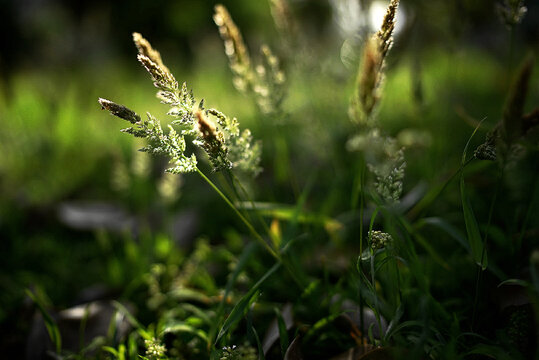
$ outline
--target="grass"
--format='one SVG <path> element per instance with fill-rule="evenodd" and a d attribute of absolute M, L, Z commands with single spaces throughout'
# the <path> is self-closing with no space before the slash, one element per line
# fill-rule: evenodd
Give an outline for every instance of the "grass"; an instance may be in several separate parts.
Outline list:
<path fill-rule="evenodd" d="M 165 159 L 135 152 L 144 144 L 120 133 L 121 123 L 99 110 L 95 100 L 104 95 L 132 107 L 138 114 L 148 110 L 165 123 L 166 108 L 159 105 L 145 73 L 123 64 L 111 65 L 100 78 L 84 74 L 22 74 L 14 77 L 8 93 L 4 94 L 0 117 L 6 119 L 0 139 L 1 232 L 5 235 L 7 256 L 1 265 L 0 282 L 2 289 L 0 317 L 2 332 L 13 334 L 2 340 L 7 353 L 15 357 L 26 342 L 35 303 L 40 311 L 48 334 L 40 344 L 61 358 L 236 359 L 287 358 L 329 358 L 348 351 L 383 351 L 388 358 L 401 358 L 390 353 L 396 351 L 407 358 L 527 358 L 537 352 L 534 337 L 538 297 L 536 224 L 539 208 L 536 147 L 528 134 L 514 141 L 524 148 L 520 155 L 497 162 L 470 160 L 473 151 L 501 118 L 510 83 L 503 63 L 470 47 L 454 53 L 432 48 L 420 54 L 390 53 L 380 106 L 376 115 L 380 131 L 407 148 L 403 194 L 398 204 L 387 203 L 376 190 L 373 174 L 367 169 L 368 152 L 348 152 L 345 142 L 362 130 L 347 119 L 355 75 L 329 54 L 317 74 L 290 60 L 287 72 L 288 94 L 283 105 L 285 120 L 280 125 L 258 111 L 251 97 L 235 93 L 222 49 L 204 48 L 204 55 L 191 71 L 174 71 L 173 60 L 162 55 L 180 81 L 186 80 L 197 94 L 203 94 L 207 105 L 237 117 L 263 143 L 262 174 L 254 179 L 239 174 L 212 172 L 199 151 L 199 174 L 175 175 L 179 180 L 163 192 Z M 134 221 L 121 229 L 105 228 L 103 223 L 76 230 L 58 221 L 59 204 L 102 200 L 125 212 Z M 62 309 L 104 299 L 118 316 L 107 320 L 107 330 L 88 343 L 82 335 L 93 330 L 91 314 L 84 312 L 78 323 L 81 341 L 74 344 L 62 340 L 67 330 Z M 372 230 L 379 230 L 393 239 L 384 246 L 372 247 Z M 107 290 L 96 298 L 81 297 L 81 292 L 96 283 Z M 533 85 L 528 93 L 526 114 L 538 97 Z M 421 72 L 412 70 L 417 56 L 421 61 Z M 413 93 L 419 76 L 422 96 Z"/>

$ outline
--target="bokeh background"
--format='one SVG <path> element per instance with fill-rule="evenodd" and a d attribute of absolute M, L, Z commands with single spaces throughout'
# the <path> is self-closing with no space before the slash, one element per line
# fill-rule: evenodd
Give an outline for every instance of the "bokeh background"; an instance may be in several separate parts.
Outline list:
<path fill-rule="evenodd" d="M 134 1 L 1 0 L 0 93 L 0 231 L 2 260 L 0 264 L 0 345 L 3 354 L 14 354 L 25 346 L 32 321 L 31 304 L 24 294 L 25 287 L 45 294 L 58 309 L 104 295 L 118 294 L 154 260 L 144 258 L 144 251 L 119 255 L 125 228 L 142 235 L 148 227 L 173 239 L 173 245 L 187 250 L 195 237 L 203 235 L 218 243 L 236 222 L 220 201 L 196 177 L 163 175 L 165 159 L 152 159 L 136 151 L 142 144 L 118 131 L 124 125 L 100 109 L 97 99 L 103 97 L 125 104 L 142 115 L 146 111 L 164 119 L 166 111 L 155 98 L 150 79 L 138 62 L 130 34 L 135 31 L 142 33 L 160 53 L 179 81 L 187 81 L 197 97 L 206 99 L 208 105 L 236 117 L 266 143 L 263 159 L 264 173 L 253 183 L 257 199 L 293 201 L 294 192 L 284 180 L 294 175 L 276 159 L 278 148 L 273 148 L 252 100 L 235 91 L 222 43 L 212 19 L 214 0 Z M 457 167 L 464 144 L 477 122 L 485 117 L 487 129 L 499 121 L 511 78 L 526 55 L 539 48 L 539 2 L 525 1 L 528 11 L 521 24 L 510 33 L 496 14 L 495 2 L 488 0 L 402 0 L 395 43 L 387 64 L 388 73 L 380 115 L 386 131 L 411 145 L 405 193 L 421 182 L 427 186 Z M 299 26 L 301 45 L 286 54 L 266 0 L 223 0 L 241 30 L 254 58 L 263 42 L 271 46 L 289 70 L 289 94 L 284 105 L 302 135 L 291 147 L 289 162 L 297 168 L 296 183 L 299 189 L 308 180 L 302 176 L 304 170 L 329 168 L 336 161 L 332 156 L 346 150 L 328 151 L 328 147 L 342 146 L 352 128 L 347 118 L 348 101 L 354 87 L 361 44 L 367 32 L 374 30 L 386 5 L 383 1 L 353 0 L 289 0 Z M 336 212 L 348 195 L 339 193 L 326 204 L 321 200 L 333 184 L 328 173 L 317 178 L 314 199 Z M 539 71 L 535 67 L 526 108 L 539 104 Z M 301 59 L 302 71 L 294 71 L 293 56 Z M 168 252 L 166 241 L 152 251 Z M 459 203 L 458 195 L 448 198 L 449 204 Z M 478 212 L 487 211 L 487 203 L 478 205 Z M 347 159 L 337 166 L 347 167 Z"/>

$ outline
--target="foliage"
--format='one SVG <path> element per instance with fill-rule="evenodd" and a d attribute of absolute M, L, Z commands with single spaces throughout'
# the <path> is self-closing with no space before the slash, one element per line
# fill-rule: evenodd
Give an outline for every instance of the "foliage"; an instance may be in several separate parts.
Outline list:
<path fill-rule="evenodd" d="M 13 120 L 0 135 L 0 149 L 6 154 L 0 162 L 2 232 L 9 236 L 4 267 L 12 273 L 0 276 L 0 284 L 6 287 L 0 319 L 14 328 L 25 322 L 7 313 L 13 308 L 30 313 L 35 306 L 44 331 L 43 352 L 62 359 L 102 358 L 125 359 L 189 359 L 410 358 L 531 358 L 538 353 L 536 339 L 539 290 L 539 275 L 535 220 L 539 214 L 539 180 L 537 176 L 537 109 L 527 108 L 537 99 L 535 59 L 530 56 L 516 69 L 498 61 L 489 54 L 465 46 L 458 55 L 435 48 L 414 52 L 402 45 L 419 29 L 411 27 L 399 38 L 395 32 L 399 11 L 426 11 L 422 6 L 389 1 L 380 29 L 347 43 L 357 55 L 350 70 L 337 61 L 338 49 L 330 45 L 318 50 L 296 4 L 282 0 L 270 0 L 269 5 L 282 47 L 262 45 L 260 59 L 251 56 L 247 46 L 260 37 L 246 32 L 245 38 L 225 6 L 216 5 L 213 19 L 224 44 L 225 55 L 198 42 L 200 62 L 181 84 L 154 48 L 138 32 L 133 34 L 139 61 L 151 77 L 167 115 L 141 117 L 128 107 L 100 97 L 100 106 L 130 124 L 123 131 L 139 139 L 117 135 L 116 123 L 69 98 L 84 90 L 60 90 L 60 113 L 53 117 L 56 98 L 38 101 L 37 90 L 18 91 L 0 112 Z M 104 198 L 124 209 L 126 220 L 117 215 L 75 230 L 60 226 L 50 216 L 72 199 Z M 101 88 L 155 114 L 161 114 L 135 75 L 122 76 L 133 83 L 101 79 Z M 522 1 L 506 1 L 499 4 L 500 21 L 515 32 L 526 11 Z M 75 296 L 71 291 L 96 283 L 104 284 L 110 292 L 71 309 Z M 106 311 L 91 312 L 97 304 L 109 311 L 104 332 L 90 338 L 96 320 Z M 187 82 L 225 111 L 205 107 L 205 101 L 196 99 Z M 31 176 L 37 171 L 51 176 L 60 170 L 60 185 Z M 35 234 L 28 224 L 40 220 L 48 224 Z M 87 116 L 74 131 L 69 119 Z M 238 120 L 224 113 L 235 113 L 249 129 L 241 130 Z M 499 77 L 510 69 L 512 80 Z M 222 68 L 228 58 L 231 75 Z M 20 182 L 19 196 L 11 190 Z M 158 118 L 171 118 L 165 127 Z M 507 96 L 502 110 L 496 107 Z"/>

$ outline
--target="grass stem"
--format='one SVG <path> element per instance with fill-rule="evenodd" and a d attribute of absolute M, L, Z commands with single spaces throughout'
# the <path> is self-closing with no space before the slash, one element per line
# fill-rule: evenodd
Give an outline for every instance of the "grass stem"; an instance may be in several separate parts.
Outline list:
<path fill-rule="evenodd" d="M 263 248 L 264 248 L 274 257 L 279 261 L 281 261 L 281 257 L 261 236 L 252 225 L 237 208 L 219 188 L 199 169 L 197 168 L 198 173 L 217 193 L 234 212 L 240 219 Z"/>

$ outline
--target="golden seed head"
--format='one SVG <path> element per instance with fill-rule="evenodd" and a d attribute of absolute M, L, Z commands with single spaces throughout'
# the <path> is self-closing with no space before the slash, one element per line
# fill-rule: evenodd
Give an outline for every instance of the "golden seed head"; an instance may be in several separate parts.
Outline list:
<path fill-rule="evenodd" d="M 150 74 L 154 80 L 156 86 L 162 89 L 173 90 L 178 90 L 178 84 L 174 76 L 170 73 L 166 67 L 164 68 L 150 59 L 150 58 L 144 55 L 140 54 L 137 57 L 137 58 Z"/>
<path fill-rule="evenodd" d="M 102 109 L 107 110 L 113 115 L 128 121 L 134 124 L 140 122 L 140 116 L 130 109 L 124 106 L 103 98 L 99 98 L 98 101 L 101 105 Z"/>
<path fill-rule="evenodd" d="M 223 5 L 219 4 L 215 6 L 215 13 L 213 17 L 214 21 L 218 27 L 221 36 L 224 42 L 226 55 L 227 55 L 232 66 L 249 67 L 250 59 L 248 52 L 239 29 L 232 19 L 231 15 Z"/>
<path fill-rule="evenodd" d="M 199 110 L 196 112 L 196 116 L 198 121 L 198 128 L 204 138 L 213 138 L 217 137 L 216 127 L 211 120 L 210 120 L 205 116 L 203 111 Z"/>
<path fill-rule="evenodd" d="M 290 35 L 294 35 L 296 31 L 296 26 L 293 20 L 292 13 L 289 5 L 286 0 L 270 0 L 270 7 L 272 16 L 276 25 L 278 29 L 281 33 Z"/>
<path fill-rule="evenodd" d="M 392 0 L 388 7 L 380 30 L 376 34 L 380 40 L 380 49 L 384 58 L 392 45 L 392 37 L 395 26 L 396 16 L 396 12 L 399 4 L 399 0 Z"/>
<path fill-rule="evenodd" d="M 166 72 L 170 73 L 169 69 L 165 66 L 162 60 L 160 53 L 151 46 L 151 45 L 140 33 L 134 32 L 133 35 L 133 40 L 138 50 L 139 54 L 145 56 L 155 63 L 160 67 Z"/>

